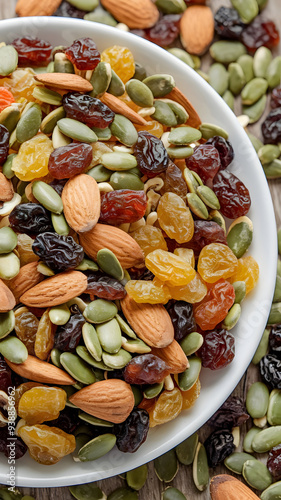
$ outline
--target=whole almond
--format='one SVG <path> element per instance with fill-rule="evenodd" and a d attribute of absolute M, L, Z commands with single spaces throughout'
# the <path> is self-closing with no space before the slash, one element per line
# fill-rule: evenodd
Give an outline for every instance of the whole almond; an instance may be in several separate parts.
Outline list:
<path fill-rule="evenodd" d="M 36 382 L 53 384 L 60 385 L 73 385 L 76 381 L 69 375 L 65 372 L 59 368 L 45 361 L 43 361 L 34 356 L 28 355 L 27 359 L 24 363 L 20 364 L 16 364 L 11 362 L 5 358 L 6 362 L 11 369 L 16 373 L 22 377 Z"/>
<path fill-rule="evenodd" d="M 146 125 L 147 121 L 125 103 L 118 98 L 113 95 L 106 92 L 101 98 L 101 101 L 105 104 L 113 111 L 124 116 L 133 122 L 133 123 L 141 125 Z"/>
<path fill-rule="evenodd" d="M 174 336 L 174 329 L 169 315 L 163 305 L 157 304 L 137 303 L 127 295 L 121 301 L 121 305 L 123 313 L 138 337 L 150 346 L 158 348 L 165 347 L 172 343 Z"/>
<path fill-rule="evenodd" d="M 0 313 L 5 312 L 7 312 L 11 310 L 15 307 L 16 303 L 15 297 L 14 296 L 12 292 L 1 279 L 0 281 Z"/>
<path fill-rule="evenodd" d="M 142 29 L 149 28 L 155 25 L 159 17 L 159 11 L 151 0 L 101 0 L 102 6 L 112 14 L 114 18 L 120 22 L 126 24 L 130 28 Z"/>
<path fill-rule="evenodd" d="M 87 413 L 96 417 L 115 423 L 119 423 L 124 422 L 134 408 L 134 396 L 130 385 L 123 381 L 118 379 L 109 379 L 97 382 L 86 387 L 77 392 L 69 398 L 70 402 Z"/>
<path fill-rule="evenodd" d="M 63 0 L 49 0 L 45 1 L 31 0 L 18 0 L 16 7 L 16 11 L 17 15 L 22 17 L 31 16 L 52 16 L 59 6 Z"/>
<path fill-rule="evenodd" d="M 214 500 L 258 500 L 257 495 L 244 484 L 240 481 L 234 477 L 226 474 L 222 474 L 213 477 L 211 481 L 210 486 L 211 499 Z"/>
<path fill-rule="evenodd" d="M 214 36 L 214 21 L 213 14 L 210 7 L 202 5 L 194 5 L 186 9 L 182 16 L 180 23 L 180 33 L 182 44 L 187 51 L 193 54 L 200 55 L 205 52 L 212 41 Z"/>
<path fill-rule="evenodd" d="M 71 228 L 77 232 L 83 232 L 90 231 L 96 224 L 100 216 L 100 193 L 98 185 L 94 178 L 85 174 L 79 174 L 68 180 L 63 189 L 62 194 L 62 198 L 64 209 L 64 214 L 67 221 Z"/>
<path fill-rule="evenodd" d="M 120 229 L 113 226 L 98 223 L 92 230 L 86 233 L 79 234 L 80 242 L 88 256 L 95 260 L 98 252 L 101 249 L 106 248 L 112 251 L 118 259 L 122 267 L 126 269 L 132 267 L 144 264 L 144 256 L 140 247 L 134 239 L 125 232 Z"/>
<path fill-rule="evenodd" d="M 5 177 L 3 173 L 0 172 L 0 200 L 1 202 L 5 202 L 9 201 L 13 198 L 14 194 L 13 186 L 11 181 Z"/>
<path fill-rule="evenodd" d="M 19 272 L 17 276 L 12 279 L 5 282 L 8 287 L 14 295 L 17 305 L 21 296 L 27 291 L 42 281 L 44 277 L 41 273 L 37 271 L 38 262 L 36 261 L 26 264 L 25 266 L 21 267 Z"/>
<path fill-rule="evenodd" d="M 24 293 L 20 298 L 20 302 L 30 307 L 51 307 L 62 304 L 83 293 L 87 287 L 87 277 L 82 273 L 78 271 L 70 271 L 61 273 L 44 280 Z"/>
<path fill-rule="evenodd" d="M 35 80 L 39 81 L 39 82 L 51 87 L 76 91 L 83 92 L 90 92 L 93 88 L 92 84 L 87 80 L 79 75 L 66 73 L 42 73 L 34 76 Z"/>
<path fill-rule="evenodd" d="M 201 120 L 195 109 L 185 95 L 176 87 L 174 87 L 174 89 L 168 94 L 164 97 L 174 100 L 176 102 L 177 102 L 183 106 L 189 115 L 189 117 L 187 121 L 187 124 L 192 127 L 197 128 L 201 125 Z"/>
<path fill-rule="evenodd" d="M 165 347 L 161 348 L 156 348 L 152 347 L 151 353 L 157 356 L 167 363 L 171 368 L 171 373 L 175 374 L 176 373 L 181 373 L 188 368 L 189 365 L 187 357 L 181 347 L 176 340 L 173 340 L 172 343 Z"/>

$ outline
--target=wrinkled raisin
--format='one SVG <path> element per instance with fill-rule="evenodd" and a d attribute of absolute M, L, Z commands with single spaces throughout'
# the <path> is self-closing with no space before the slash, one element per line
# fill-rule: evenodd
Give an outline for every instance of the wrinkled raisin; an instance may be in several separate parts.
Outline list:
<path fill-rule="evenodd" d="M 55 233 L 46 232 L 37 236 L 32 246 L 33 252 L 37 255 L 55 272 L 67 271 L 75 268 L 80 264 L 84 257 L 83 247 L 75 242 L 71 236 L 63 236 Z"/>
<path fill-rule="evenodd" d="M 272 110 L 268 115 L 262 124 L 261 128 L 265 144 L 271 143 L 278 144 L 281 140 L 281 106 Z"/>
<path fill-rule="evenodd" d="M 35 66 L 46 66 L 50 59 L 52 48 L 51 44 L 45 41 L 35 37 L 31 36 L 27 36 L 13 40 L 12 44 L 18 53 L 18 62 L 19 66 L 26 66 L 30 65 Z"/>
<path fill-rule="evenodd" d="M 195 148 L 193 155 L 186 159 L 186 164 L 189 169 L 195 171 L 202 179 L 203 183 L 207 183 L 208 180 L 212 180 L 220 168 L 221 166 L 220 156 L 218 151 L 213 145 L 209 144 L 204 144 Z"/>
<path fill-rule="evenodd" d="M 175 340 L 179 342 L 188 334 L 196 330 L 196 323 L 193 314 L 193 309 L 192 305 L 187 302 L 183 301 L 175 301 L 177 302 L 170 301 L 166 307 L 169 314 L 171 318 L 173 324 L 175 335 Z"/>
<path fill-rule="evenodd" d="M 246 27 L 243 31 L 241 36 L 241 40 L 248 50 L 252 55 L 259 47 L 263 46 L 267 47 L 271 49 L 278 46 L 280 39 L 279 32 L 274 22 L 267 20 L 263 19 L 262 16 L 259 16 L 254 19 L 254 21 Z"/>
<path fill-rule="evenodd" d="M 242 32 L 245 26 L 240 17 L 236 9 L 222 6 L 217 11 L 214 16 L 215 26 L 215 30 L 218 35 L 226 39 L 239 40 Z"/>
<path fill-rule="evenodd" d="M 130 275 L 131 279 L 136 280 L 143 280 L 152 281 L 155 276 L 153 273 L 146 268 L 131 268 L 130 271 Z"/>
<path fill-rule="evenodd" d="M 79 9 L 78 9 L 70 4 L 65 0 L 63 0 L 63 1 L 56 11 L 53 15 L 53 16 L 64 17 L 69 17 L 73 18 L 84 19 L 84 17 L 87 12 L 83 10 Z"/>
<path fill-rule="evenodd" d="M 63 189 L 67 181 L 67 179 L 59 179 L 61 180 L 55 179 L 49 184 L 61 197 Z"/>
<path fill-rule="evenodd" d="M 88 144 L 80 143 L 73 143 L 57 148 L 52 152 L 49 158 L 48 168 L 50 173 L 54 178 L 59 180 L 69 178 L 86 170 L 87 170 L 91 163 L 93 155 L 92 147 Z"/>
<path fill-rule="evenodd" d="M 11 228 L 15 231 L 19 233 L 24 233 L 28 235 L 35 235 L 40 233 L 49 231 L 53 231 L 53 227 L 51 221 L 50 215 L 44 207 L 36 203 L 24 203 L 16 206 L 12 211 L 9 216 L 9 220 Z"/>
<path fill-rule="evenodd" d="M 235 355 L 235 339 L 231 333 L 223 329 L 207 332 L 204 336 L 204 342 L 201 348 L 199 349 L 198 354 L 202 361 L 202 366 L 207 367 L 213 370 L 221 369 L 228 365 L 233 359 Z"/>
<path fill-rule="evenodd" d="M 159 357 L 152 354 L 145 354 L 134 357 L 126 366 L 124 371 L 124 375 L 125 381 L 131 384 L 151 384 L 158 383 L 162 382 L 165 377 L 170 373 L 170 367 L 161 359 Z"/>
<path fill-rule="evenodd" d="M 102 129 L 108 127 L 113 121 L 115 114 L 110 108 L 99 100 L 86 94 L 81 94 L 78 92 L 69 92 L 63 96 L 63 100 L 62 103 L 67 117 L 70 118 L 75 119 L 91 127 L 97 127 Z"/>
<path fill-rule="evenodd" d="M 15 436 L 11 436 L 7 426 L 5 427 L 0 427 L 0 453 L 4 453 L 7 458 L 11 458 L 11 450 L 13 450 L 13 459 L 17 460 L 24 456 L 27 450 L 27 447 L 20 437 Z"/>
<path fill-rule="evenodd" d="M 230 142 L 222 137 L 220 136 L 214 136 L 207 141 L 206 144 L 210 144 L 216 148 L 219 154 L 221 163 L 221 169 L 223 169 L 227 168 L 229 164 L 233 161 L 234 157 L 234 151 L 232 146 Z"/>
<path fill-rule="evenodd" d="M 126 294 L 126 291 L 123 285 L 117 280 L 105 274 L 97 272 L 88 274 L 87 278 L 88 284 L 85 293 L 91 294 L 90 295 L 91 300 L 94 300 L 95 295 L 96 297 L 108 300 L 116 300 L 124 298 Z"/>
<path fill-rule="evenodd" d="M 179 34 L 180 24 L 181 15 L 175 14 L 171 14 L 169 15 L 165 15 L 159 19 L 153 27 L 145 30 L 145 38 L 154 43 L 162 47 L 169 45 L 175 41 Z"/>
<path fill-rule="evenodd" d="M 212 427 L 216 429 L 226 428 L 231 430 L 233 427 L 240 426 L 244 423 L 250 418 L 246 410 L 245 404 L 243 402 L 240 398 L 235 396 L 230 396 L 223 404 L 214 414 L 207 423 Z"/>
<path fill-rule="evenodd" d="M 273 326 L 272 328 L 269 337 L 269 349 L 271 353 L 273 353 L 278 356 L 281 357 L 281 324 Z"/>
<path fill-rule="evenodd" d="M 6 362 L 4 359 L 0 359 L 0 391 L 5 391 L 3 392 L 8 393 L 8 389 L 12 386 L 11 373 L 11 371 Z"/>
<path fill-rule="evenodd" d="M 234 440 L 233 434 L 227 429 L 219 429 L 221 430 L 214 431 L 206 440 L 204 444 L 207 453 L 208 463 L 210 467 L 215 467 L 221 463 L 228 456 L 234 451 L 235 447 L 233 442 Z"/>
<path fill-rule="evenodd" d="M 9 151 L 9 132 L 7 128 L 4 125 L 0 124 L 0 165 L 1 165 L 6 161 Z"/>
<path fill-rule="evenodd" d="M 66 49 L 65 53 L 68 59 L 76 66 L 78 70 L 93 70 L 97 66 L 100 61 L 100 54 L 94 42 L 91 38 L 81 38 L 74 41 L 71 46 Z"/>
<path fill-rule="evenodd" d="M 199 254 L 203 247 L 212 243 L 221 243 L 227 245 L 226 235 L 224 229 L 215 222 L 211 221 L 198 220 L 194 222 L 194 233 L 192 238 L 190 242 L 188 242 L 188 247 L 193 249 L 196 254 Z"/>
<path fill-rule="evenodd" d="M 230 219 L 234 219 L 246 215 L 250 209 L 251 203 L 250 193 L 242 181 L 227 170 L 223 170 L 218 172 L 213 180 L 213 189 L 220 202 L 220 210 L 222 214 Z"/>
<path fill-rule="evenodd" d="M 122 423 L 114 425 L 114 433 L 117 439 L 116 442 L 117 447 L 120 451 L 132 453 L 138 450 L 138 449 L 146 440 L 149 428 L 149 414 L 145 409 L 141 409 L 135 408 L 131 413 L 127 419 Z"/>
<path fill-rule="evenodd" d="M 160 192 L 161 196 L 166 192 L 172 192 L 185 199 L 187 192 L 187 187 L 186 183 L 183 178 L 182 173 L 178 166 L 171 161 L 170 161 L 167 169 L 165 173 L 160 175 L 164 181 L 164 185 Z"/>
<path fill-rule="evenodd" d="M 267 467 L 272 476 L 273 476 L 274 480 L 278 480 L 281 479 L 281 445 L 278 445 L 270 450 L 269 453 L 267 461 Z"/>
<path fill-rule="evenodd" d="M 45 423 L 51 427 L 55 427 L 59 428 L 65 432 L 69 434 L 71 434 L 75 431 L 78 426 L 80 422 L 79 418 L 78 417 L 78 412 L 75 408 L 65 407 L 60 413 L 59 417 L 57 419 L 50 421 L 49 421 Z"/>
<path fill-rule="evenodd" d="M 271 108 L 273 109 L 281 107 L 281 87 L 280 87 L 273 89 L 271 93 L 270 104 Z"/>
<path fill-rule="evenodd" d="M 266 354 L 260 362 L 260 372 L 263 379 L 266 382 L 270 385 L 272 389 L 281 389 L 281 359 L 275 354 Z"/>
<path fill-rule="evenodd" d="M 77 306 L 73 306 L 74 315 L 72 314 L 68 322 L 57 330 L 55 340 L 55 348 L 56 348 L 62 351 L 71 352 L 75 351 L 76 348 L 80 341 L 82 334 L 82 328 L 85 322 L 85 318 L 84 317 L 79 310 Z"/>
<path fill-rule="evenodd" d="M 161 140 L 146 131 L 138 132 L 138 138 L 137 142 L 134 147 L 134 153 L 138 162 L 138 166 L 142 173 L 147 175 L 147 177 L 155 177 L 160 173 L 165 171 L 168 167 L 169 163 L 169 158 L 166 150 Z"/>
<path fill-rule="evenodd" d="M 126 189 L 119 190 L 101 194 L 101 210 L 99 222 L 107 223 L 111 225 L 119 225 L 123 223 L 132 223 L 137 221 L 143 217 L 145 213 L 147 204 L 147 198 L 145 192 Z"/>

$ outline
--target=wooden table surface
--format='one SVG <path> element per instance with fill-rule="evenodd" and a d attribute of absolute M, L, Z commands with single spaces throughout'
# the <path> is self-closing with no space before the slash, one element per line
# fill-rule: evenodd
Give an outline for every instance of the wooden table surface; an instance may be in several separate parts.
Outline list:
<path fill-rule="evenodd" d="M 170 485 L 176 487 L 185 494 L 188 500 L 210 500 L 210 495 L 208 489 L 201 493 L 196 489 L 193 483 L 191 466 L 186 466 L 180 465 L 179 471 L 177 475 Z M 139 493 L 139 500 L 160 500 L 161 494 L 165 487 L 165 485 L 159 481 L 154 472 L 152 462 L 148 467 L 149 472 L 147 481 L 145 485 Z M 38 500 L 71 500 L 73 498 L 67 488 L 49 488 L 35 489 L 23 488 L 25 494 L 33 495 Z M 244 400 L 249 386 L 255 381 L 259 380 L 258 368 L 251 364 L 250 366 L 233 393 Z M 274 205 L 277 227 L 281 226 L 281 180 L 268 181 Z M 277 26 L 281 27 L 281 17 L 280 0 L 269 0 L 265 12 L 265 16 L 274 20 Z M 115 489 L 126 484 L 120 477 L 116 476 L 96 483 L 107 495 Z M 10 18 L 15 16 L 14 7 L 18 0 L 0 0 L 0 19 Z M 230 0 L 209 0 L 209 4 L 214 12 L 222 5 L 230 7 Z M 249 127 L 249 130 L 257 136 L 261 137 L 260 124 L 258 123 Z M 210 476 L 222 473 L 230 473 L 224 466 L 220 466 L 214 471 L 210 471 Z M 209 432 L 209 427 L 205 426 L 199 430 L 200 439 L 204 440 L 207 436 Z M 210 64 L 210 57 L 207 55 L 203 57 L 202 69 L 206 70 Z M 275 50 L 275 55 L 281 52 L 281 47 Z M 238 105 L 237 110 L 237 115 L 241 112 Z M 244 433 L 249 429 L 243 426 Z M 1 32 L 0 34 L 0 43 L 1 41 Z"/>

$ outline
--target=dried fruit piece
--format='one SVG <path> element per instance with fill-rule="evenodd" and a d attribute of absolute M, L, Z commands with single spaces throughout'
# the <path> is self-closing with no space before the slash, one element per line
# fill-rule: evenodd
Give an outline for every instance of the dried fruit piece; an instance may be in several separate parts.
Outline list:
<path fill-rule="evenodd" d="M 156 137 L 147 131 L 143 131 L 138 133 L 138 139 L 134 147 L 134 153 L 138 162 L 138 166 L 142 173 L 147 175 L 149 177 L 154 177 L 163 172 L 168 168 L 169 163 L 169 159 L 168 154 L 161 140 Z"/>
<path fill-rule="evenodd" d="M 221 169 L 223 169 L 227 168 L 229 164 L 233 161 L 234 157 L 234 151 L 232 146 L 230 142 L 222 137 L 220 136 L 214 136 L 207 141 L 206 144 L 210 144 L 214 146 L 218 151 L 220 157 L 221 165 Z"/>
<path fill-rule="evenodd" d="M 4 87 L 0 87 L 0 113 L 7 107 L 14 103 L 15 103 L 15 99 L 13 95 L 9 90 Z"/>
<path fill-rule="evenodd" d="M 143 217 L 146 211 L 147 201 L 146 194 L 142 191 L 138 191 L 126 189 L 120 189 L 122 190 L 112 191 L 107 193 L 103 193 L 101 199 L 101 207 L 100 222 L 101 222 L 113 225 L 119 225 L 125 223 L 132 223 L 137 221 Z"/>
<path fill-rule="evenodd" d="M 12 385 L 12 382 L 11 371 L 6 362 L 4 359 L 0 359 L 0 391 L 5 391 L 3 392 L 8 393 L 9 387 L 13 386 Z"/>
<path fill-rule="evenodd" d="M 19 66 L 46 66 L 50 59 L 52 47 L 48 42 L 32 36 L 26 36 L 21 38 L 17 38 L 13 40 L 12 44 L 18 53 L 18 60 Z"/>
<path fill-rule="evenodd" d="M 235 292 L 233 286 L 225 280 L 222 279 L 217 282 L 214 285 L 208 292 L 201 303 L 194 308 L 194 315 L 196 322 L 202 330 L 210 330 L 220 323 L 226 316 L 235 299 Z"/>
<path fill-rule="evenodd" d="M 217 281 L 222 278 L 228 278 L 232 276 L 237 272 L 238 266 L 238 261 L 236 257 L 228 246 L 220 243 L 212 243 L 204 247 L 203 247 L 200 253 L 198 263 L 198 271 L 203 280 L 209 283 L 213 283 Z"/>
<path fill-rule="evenodd" d="M 279 32 L 277 27 L 273 21 L 266 20 L 261 17 L 263 16 L 257 16 L 252 23 L 247 26 L 243 31 L 241 37 L 242 42 L 250 53 L 254 53 L 259 47 L 263 46 L 267 47 L 271 49 L 275 47 L 279 44 L 280 37 Z"/>
<path fill-rule="evenodd" d="M 0 165 L 1 165 L 6 161 L 9 151 L 9 135 L 10 135 L 8 130 L 4 125 L 0 124 Z M 7 201 L 2 198 L 0 193 L 1 201 Z"/>
<path fill-rule="evenodd" d="M 149 411 L 149 415 L 150 421 L 149 426 L 152 427 L 165 423 L 174 419 L 178 416 L 182 409 L 183 401 L 182 393 L 178 388 L 174 388 L 172 391 L 168 391 L 164 390 L 159 397 L 152 408 Z"/>
<path fill-rule="evenodd" d="M 162 304 L 166 304 L 171 297 L 168 287 L 161 282 L 156 283 L 152 281 L 138 280 L 129 280 L 126 285 L 125 288 L 127 292 L 133 300 L 138 303 L 144 303 L 155 304 L 159 303 Z"/>
<path fill-rule="evenodd" d="M 84 252 L 82 247 L 75 242 L 72 236 L 64 236 L 49 232 L 45 232 L 38 235 L 34 241 L 32 248 L 35 254 L 39 256 L 46 264 L 49 267 L 55 272 L 69 271 L 76 268 L 80 264 L 84 257 Z"/>
<path fill-rule="evenodd" d="M 86 124 L 91 128 L 96 127 L 103 129 L 109 126 L 113 121 L 115 114 L 109 107 L 98 99 L 92 97 L 86 94 L 81 94 L 77 92 L 71 92 L 64 95 L 62 103 L 67 117 L 74 119 Z"/>
<path fill-rule="evenodd" d="M 147 255 L 145 260 L 146 266 L 156 277 L 163 281 L 168 285 L 175 286 L 179 286 L 188 284 L 195 276 L 196 273 L 193 267 L 176 255 L 165 251 L 160 249 L 154 251 Z"/>
<path fill-rule="evenodd" d="M 190 241 L 193 236 L 194 230 L 194 222 L 190 210 L 179 196 L 174 193 L 165 193 L 160 200 L 157 209 L 159 223 L 161 227 L 171 239 L 175 239 L 179 243 L 184 243 Z"/>
<path fill-rule="evenodd" d="M 127 47 L 123 47 L 115 45 L 104 50 L 101 54 L 101 60 L 110 64 L 113 71 L 118 75 L 121 80 L 125 83 L 133 77 L 135 72 L 135 64 L 133 55 L 131 51 Z"/>
<path fill-rule="evenodd" d="M 251 256 L 245 256 L 238 259 L 238 266 L 236 271 L 230 279 L 230 282 L 233 283 L 236 281 L 244 281 L 246 285 L 246 295 L 256 286 L 259 276 L 259 266 L 255 259 Z"/>
<path fill-rule="evenodd" d="M 35 350 L 35 354 L 39 359 L 44 360 L 48 358 L 51 351 L 54 346 L 54 339 L 56 326 L 52 324 L 49 317 L 49 313 L 50 309 L 46 309 L 41 318 L 40 319 L 35 339 L 34 350 Z M 40 423 L 39 421 L 35 423 Z"/>
<path fill-rule="evenodd" d="M 269 451 L 269 453 L 267 461 L 267 467 L 269 471 L 275 480 L 279 480 L 281 477 L 281 445 L 279 445 L 272 448 L 273 449 Z"/>
<path fill-rule="evenodd" d="M 161 359 L 159 357 L 152 354 L 145 354 L 138 356 L 134 357 L 126 366 L 124 370 L 124 375 L 125 381 L 131 384 L 151 384 L 158 383 L 162 382 L 165 377 L 169 374 L 171 370 L 169 366 Z"/>
<path fill-rule="evenodd" d="M 233 442 L 234 440 L 233 434 L 227 429 L 222 429 L 213 432 L 206 440 L 204 444 L 206 451 L 208 459 L 208 463 L 210 467 L 215 467 L 221 463 L 228 456 L 234 451 L 235 447 Z"/>
<path fill-rule="evenodd" d="M 93 153 L 91 145 L 84 143 L 73 143 L 57 148 L 52 152 L 49 158 L 48 168 L 51 175 L 56 179 L 67 179 L 87 170 L 90 166 L 93 158 Z"/>
<path fill-rule="evenodd" d="M 224 170 L 217 173 L 213 180 L 213 189 L 220 202 L 220 212 L 226 217 L 233 219 L 246 215 L 251 207 L 251 200 L 249 192 L 244 183 L 233 174 L 225 170 Z"/>
<path fill-rule="evenodd" d="M 39 463 L 45 465 L 54 465 L 65 456 L 73 452 L 76 446 L 75 437 L 55 427 L 50 427 L 46 425 L 36 425 L 32 426 L 23 426 L 19 429 L 18 433 L 28 447 L 31 457 Z"/>
<path fill-rule="evenodd" d="M 108 300 L 119 300 L 125 297 L 126 293 L 125 288 L 121 282 L 116 279 L 112 277 L 105 274 L 98 272 L 87 274 L 88 285 L 85 293 L 89 294 L 92 301 L 96 295 L 96 297 Z"/>
<path fill-rule="evenodd" d="M 146 440 L 149 428 L 149 416 L 148 412 L 144 409 L 134 408 L 133 410 L 125 421 L 121 423 L 114 426 L 114 433 L 116 436 L 116 444 L 118 449 L 123 452 L 128 452 L 132 453 L 138 450 L 141 445 Z"/>
<path fill-rule="evenodd" d="M 15 331 L 17 336 L 25 345 L 30 355 L 35 355 L 34 347 L 36 335 L 39 323 L 39 321 L 35 315 L 32 312 L 24 310 L 21 314 L 16 314 L 15 323 Z"/>
<path fill-rule="evenodd" d="M 173 302 L 171 301 L 167 306 L 167 310 L 171 318 L 174 327 L 175 335 L 175 339 L 179 342 L 188 334 L 196 330 L 196 323 L 193 314 L 193 310 L 192 305 L 186 302 L 178 300 L 180 301 Z"/>
<path fill-rule="evenodd" d="M 46 209 L 42 206 L 38 204 L 31 203 L 27 203 L 18 205 L 13 209 L 9 216 L 10 225 L 16 232 L 29 234 L 34 235 L 39 233 L 53 230 L 50 217 Z"/>
<path fill-rule="evenodd" d="M 202 249 L 206 246 L 212 243 L 219 243 L 227 245 L 226 235 L 224 229 L 215 222 L 214 221 L 196 220 L 194 223 L 194 232 L 193 236 L 191 240 L 188 244 L 189 247 L 193 249 L 196 254 L 199 254 Z"/>
<path fill-rule="evenodd" d="M 189 302 L 192 304 L 199 302 L 203 300 L 207 293 L 207 289 L 206 285 L 203 281 L 198 273 L 196 273 L 195 277 L 186 285 L 173 287 L 169 286 L 169 290 L 171 295 L 173 299 L 180 301 L 184 301 Z"/>
<path fill-rule="evenodd" d="M 265 144 L 271 144 L 269 143 L 277 144 L 281 139 L 281 127 L 280 125 L 281 111 L 280 107 L 276 107 L 278 108 L 272 110 L 268 115 L 262 124 L 261 128 L 264 139 Z"/>
<path fill-rule="evenodd" d="M 162 232 L 159 228 L 154 226 L 146 225 L 141 227 L 131 234 L 134 239 L 139 245 L 143 252 L 145 256 L 154 250 L 157 249 L 167 250 L 167 245 Z"/>
<path fill-rule="evenodd" d="M 51 140 L 44 134 L 39 134 L 22 144 L 17 155 L 13 161 L 12 169 L 18 178 L 23 181 L 30 181 L 36 178 L 42 177 L 48 174 L 48 164 L 50 155 L 53 150 L 53 145 Z"/>
<path fill-rule="evenodd" d="M 67 57 L 78 70 L 93 70 L 97 66 L 100 61 L 100 54 L 96 47 L 96 45 L 91 38 L 81 38 L 74 41 L 70 47 L 65 50 L 65 54 Z"/>
<path fill-rule="evenodd" d="M 76 348 L 79 343 L 82 336 L 82 328 L 85 322 L 85 318 L 84 317 L 76 306 L 74 306 L 74 312 L 69 319 L 66 324 L 61 326 L 56 333 L 55 342 L 55 348 L 56 348 L 63 352 L 74 352 Z"/>
<path fill-rule="evenodd" d="M 19 400 L 18 411 L 18 415 L 26 421 L 27 425 L 39 424 L 53 419 L 58 418 L 60 411 L 64 409 L 66 401 L 66 393 L 63 389 L 52 387 L 34 387 L 24 393 Z"/>
<path fill-rule="evenodd" d="M 213 370 L 221 369 L 228 365 L 233 359 L 235 355 L 235 339 L 231 333 L 223 329 L 219 330 L 215 330 L 208 332 L 204 335 L 204 342 L 201 348 L 199 349 L 198 354 L 202 361 L 202 366 L 207 367 Z"/>
<path fill-rule="evenodd" d="M 183 178 L 180 168 L 171 161 L 170 161 L 167 169 L 164 174 L 160 174 L 164 181 L 164 185 L 160 192 L 161 196 L 166 192 L 172 192 L 176 194 L 185 200 L 187 192 L 187 187 L 186 183 Z"/>
<path fill-rule="evenodd" d="M 216 147 L 211 144 L 204 144 L 195 148 L 193 155 L 186 159 L 186 164 L 189 169 L 195 171 L 201 178 L 204 183 L 207 183 L 208 180 L 212 180 L 221 167 L 220 155 Z"/>
<path fill-rule="evenodd" d="M 145 38 L 154 43 L 162 47 L 169 45 L 175 41 L 179 34 L 180 28 L 179 23 L 180 25 L 181 15 L 177 14 L 168 14 L 160 18 L 153 27 L 145 30 Z"/>
<path fill-rule="evenodd" d="M 182 410 L 191 408 L 195 403 L 200 394 L 201 386 L 201 384 L 199 378 L 198 378 L 194 385 L 193 384 L 192 388 L 186 391 L 181 391 L 183 401 L 182 406 Z"/>
<path fill-rule="evenodd" d="M 231 430 L 233 427 L 240 426 L 250 418 L 246 410 L 244 402 L 239 398 L 235 396 L 230 396 L 208 421 L 208 425 L 209 425 L 216 429 L 227 428 Z"/>
<path fill-rule="evenodd" d="M 224 38 L 235 40 L 240 40 L 240 37 L 245 26 L 240 17 L 236 9 L 223 6 L 221 6 L 217 11 L 214 16 L 215 26 L 215 30 L 218 35 Z"/>

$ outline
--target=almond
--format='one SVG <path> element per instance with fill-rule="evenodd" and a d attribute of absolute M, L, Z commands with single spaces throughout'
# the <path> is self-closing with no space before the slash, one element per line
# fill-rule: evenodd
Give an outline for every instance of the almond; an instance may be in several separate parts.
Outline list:
<path fill-rule="evenodd" d="M 11 369 L 16 373 L 22 377 L 36 382 L 53 384 L 60 385 L 72 385 L 77 382 L 69 375 L 65 372 L 59 368 L 45 361 L 43 361 L 33 356 L 29 355 L 27 359 L 24 363 L 20 364 L 16 364 L 11 362 L 5 358 L 6 362 Z"/>
<path fill-rule="evenodd" d="M 38 263 L 37 261 L 26 264 L 21 268 L 17 276 L 10 280 L 5 282 L 8 287 L 14 295 L 17 305 L 21 296 L 27 291 L 39 283 L 44 279 L 43 275 L 37 271 L 37 267 Z"/>
<path fill-rule="evenodd" d="M 109 379 L 97 382 L 86 387 L 77 392 L 69 398 L 70 402 L 87 413 L 96 417 L 115 423 L 119 423 L 124 422 L 134 408 L 134 396 L 130 385 L 123 381 L 118 379 Z"/>
<path fill-rule="evenodd" d="M 127 320 L 139 338 L 145 342 L 150 346 L 158 348 L 165 347 L 172 343 L 174 336 L 174 329 L 169 315 L 163 305 L 157 304 L 137 303 L 127 295 L 121 301 L 122 310 Z"/>
<path fill-rule="evenodd" d="M 171 368 L 171 373 L 175 374 L 176 373 L 181 373 L 187 369 L 189 365 L 187 357 L 181 347 L 175 339 L 168 346 L 161 348 L 152 348 L 151 353 L 157 356 L 167 363 Z"/>
<path fill-rule="evenodd" d="M 222 474 L 213 477 L 210 484 L 210 491 L 212 500 L 258 500 L 258 496 L 244 484 L 240 481 L 234 477 L 226 474 Z"/>
<path fill-rule="evenodd" d="M 18 0 L 16 7 L 16 11 L 17 15 L 22 17 L 31 16 L 52 16 L 60 5 L 63 0 L 50 0 L 46 1 L 30 0 Z"/>
<path fill-rule="evenodd" d="M 16 305 L 16 301 L 14 296 L 12 292 L 1 279 L 0 282 L 0 313 L 5 312 L 12 310 L 15 306 Z"/>
<path fill-rule="evenodd" d="M 214 21 L 213 14 L 210 7 L 202 5 L 194 5 L 186 9 L 181 18 L 180 25 L 180 32 L 182 44 L 187 51 L 193 54 L 200 55 L 206 51 L 214 36 Z"/>
<path fill-rule="evenodd" d="M 0 173 L 0 200 L 1 202 L 5 202 L 9 201 L 13 198 L 14 194 L 13 186 L 11 181 L 6 178 L 3 173 Z"/>
<path fill-rule="evenodd" d="M 126 24 L 130 28 L 142 29 L 149 28 L 155 25 L 159 17 L 159 11 L 151 0 L 101 0 L 102 6 L 107 10 L 120 22 Z"/>
<path fill-rule="evenodd" d="M 122 267 L 126 269 L 132 267 L 140 265 L 144 265 L 144 256 L 140 247 L 134 239 L 125 232 L 120 229 L 113 226 L 98 223 L 92 230 L 86 233 L 80 233 L 80 243 L 83 247 L 87 255 L 96 261 L 97 252 L 101 249 L 106 248 L 112 251 L 118 259 Z"/>
<path fill-rule="evenodd" d="M 201 120 L 199 116 L 194 108 L 190 102 L 182 92 L 176 87 L 174 87 L 174 89 L 164 98 L 168 98 L 173 100 L 177 102 L 183 106 L 189 115 L 189 119 L 187 120 L 187 124 L 192 127 L 197 128 L 201 125 Z"/>
<path fill-rule="evenodd" d="M 68 180 L 63 189 L 62 194 L 62 198 L 64 209 L 64 214 L 68 223 L 72 229 L 79 233 L 89 231 L 95 226 L 100 216 L 100 193 L 98 185 L 94 178 L 85 174 L 79 174 Z"/>
<path fill-rule="evenodd" d="M 147 121 L 125 103 L 113 95 L 108 93 L 106 93 L 101 97 L 101 101 L 105 104 L 113 111 L 124 116 L 130 120 L 134 123 L 141 125 L 147 125 Z"/>
<path fill-rule="evenodd" d="M 87 80 L 78 75 L 74 74 L 64 73 L 42 73 L 34 76 L 35 80 L 44 84 L 47 86 L 51 86 L 55 88 L 72 90 L 82 92 L 90 92 L 93 88 L 92 84 Z"/>
<path fill-rule="evenodd" d="M 62 304 L 83 293 L 87 287 L 87 277 L 82 273 L 78 271 L 70 271 L 58 274 L 47 279 L 38 284 L 27 291 L 20 297 L 20 301 L 24 304 L 30 307 L 51 307 Z"/>

